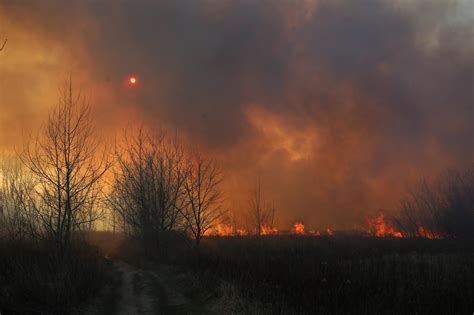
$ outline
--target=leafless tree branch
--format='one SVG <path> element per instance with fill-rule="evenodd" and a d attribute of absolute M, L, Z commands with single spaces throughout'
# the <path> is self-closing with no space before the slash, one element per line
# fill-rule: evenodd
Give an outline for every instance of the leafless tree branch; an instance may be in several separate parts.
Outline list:
<path fill-rule="evenodd" d="M 222 206 L 222 194 L 219 187 L 222 180 L 222 176 L 215 162 L 202 156 L 201 154 L 195 153 L 191 158 L 189 162 L 189 174 L 184 184 L 184 188 L 187 200 L 187 207 L 184 208 L 183 214 L 186 220 L 189 231 L 191 235 L 195 240 L 196 245 L 199 245 L 202 238 L 209 229 L 210 229 L 220 220 L 224 213 Z"/>
<path fill-rule="evenodd" d="M 1 46 L 0 50 L 1 52 L 4 48 L 8 40 L 9 39 L 5 39 L 5 41 L 4 41 L 2 46 Z"/>
<path fill-rule="evenodd" d="M 114 217 L 120 220 L 124 231 L 139 237 L 149 245 L 159 248 L 163 233 L 171 231 L 180 226 L 182 219 L 181 213 L 186 204 L 184 196 L 183 185 L 188 174 L 184 158 L 184 150 L 177 139 L 166 137 L 164 133 L 147 131 L 142 127 L 136 136 L 125 135 L 122 147 L 116 149 L 117 168 L 114 174 L 113 190 L 109 198 L 109 202 L 114 212 Z"/>
<path fill-rule="evenodd" d="M 69 80 L 61 91 L 58 106 L 51 112 L 45 127 L 37 136 L 26 145 L 22 159 L 24 163 L 31 172 L 37 183 L 36 191 L 41 200 L 42 207 L 38 209 L 38 217 L 45 232 L 62 248 L 67 246 L 74 232 L 86 228 L 91 228 L 91 222 L 99 218 L 98 203 L 101 188 L 99 182 L 111 165 L 105 150 L 101 153 L 97 153 L 98 140 L 94 135 L 95 133 L 90 106 L 82 99 L 81 95 L 73 92 L 71 79 Z"/>

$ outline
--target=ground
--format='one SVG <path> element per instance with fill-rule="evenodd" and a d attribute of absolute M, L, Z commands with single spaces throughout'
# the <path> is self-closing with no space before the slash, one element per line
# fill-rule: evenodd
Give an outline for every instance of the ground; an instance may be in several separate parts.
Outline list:
<path fill-rule="evenodd" d="M 119 280 L 114 285 L 119 287 L 113 297 L 102 299 L 101 303 L 115 303 L 114 308 L 109 305 L 104 305 L 94 308 L 95 311 L 88 310 L 85 314 L 98 314 L 104 312 L 103 309 L 108 309 L 107 313 L 111 314 L 130 315 L 138 314 L 142 315 L 151 314 L 215 314 L 220 313 L 219 301 L 214 294 L 210 293 L 205 289 L 199 286 L 193 276 L 179 271 L 174 267 L 167 265 L 151 264 L 144 268 L 139 268 L 121 260 L 112 261 L 115 274 L 119 276 Z"/>
<path fill-rule="evenodd" d="M 277 313 L 290 314 L 342 314 L 353 313 L 376 314 L 431 314 L 435 313 L 458 314 L 471 314 L 474 306 L 474 260 L 472 243 L 454 239 L 438 240 L 370 237 L 345 235 L 317 237 L 301 235 L 278 235 L 262 237 L 212 237 L 204 239 L 197 259 L 193 252 L 171 252 L 165 259 L 141 253 L 134 242 L 125 242 L 119 251 L 104 251 L 113 280 L 107 284 L 109 293 L 100 298 L 107 307 L 99 307 L 97 314 L 269 314 Z"/>
<path fill-rule="evenodd" d="M 147 285 L 144 280 L 144 271 L 133 267 L 130 265 L 122 261 L 116 261 L 115 266 L 117 270 L 121 275 L 121 280 L 120 299 L 118 302 L 118 306 L 119 314 L 127 315 L 128 314 L 153 314 L 152 296 L 147 291 Z"/>

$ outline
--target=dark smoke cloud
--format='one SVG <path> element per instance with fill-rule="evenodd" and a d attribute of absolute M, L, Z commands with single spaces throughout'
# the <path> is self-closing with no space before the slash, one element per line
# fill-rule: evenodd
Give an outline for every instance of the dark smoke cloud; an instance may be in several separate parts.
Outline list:
<path fill-rule="evenodd" d="M 280 209 L 280 225 L 286 226 L 294 220 L 302 220 L 314 227 L 332 226 L 349 227 L 364 221 L 364 215 L 380 207 L 393 208 L 399 195 L 408 183 L 418 176 L 432 174 L 446 167 L 460 167 L 474 160 L 474 58 L 474 6 L 468 1 L 385 1 L 239 0 L 81 1 L 64 2 L 47 0 L 39 2 L 3 1 L 1 17 L 10 21 L 10 25 L 44 39 L 44 47 L 61 46 L 65 51 L 57 67 L 74 69 L 92 85 L 100 85 L 104 114 L 122 110 L 131 104 L 146 120 L 171 126 L 221 160 L 227 174 L 227 191 L 232 208 L 246 208 L 245 195 L 259 173 L 269 195 Z M 132 72 L 140 78 L 140 88 L 133 92 L 123 89 L 122 82 Z"/>

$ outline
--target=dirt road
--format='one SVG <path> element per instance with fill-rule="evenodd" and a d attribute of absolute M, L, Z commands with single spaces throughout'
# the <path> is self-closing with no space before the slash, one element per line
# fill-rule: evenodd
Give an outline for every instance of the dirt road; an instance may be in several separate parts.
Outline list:
<path fill-rule="evenodd" d="M 212 294 L 200 287 L 195 278 L 189 275 L 178 271 L 175 267 L 164 265 L 155 265 L 148 269 L 140 269 L 117 259 L 114 263 L 116 270 L 120 272 L 121 278 L 120 298 L 117 302 L 117 309 L 119 315 L 148 314 L 212 314 L 219 313 L 216 309 L 215 305 L 217 300 L 214 294 Z"/>
<path fill-rule="evenodd" d="M 122 277 L 120 293 L 120 299 L 118 302 L 118 306 L 119 314 L 123 315 L 148 314 L 154 314 L 152 299 L 149 293 L 148 287 L 143 277 L 144 271 L 137 269 L 122 261 L 116 261 L 115 264 L 117 270 L 121 273 Z"/>

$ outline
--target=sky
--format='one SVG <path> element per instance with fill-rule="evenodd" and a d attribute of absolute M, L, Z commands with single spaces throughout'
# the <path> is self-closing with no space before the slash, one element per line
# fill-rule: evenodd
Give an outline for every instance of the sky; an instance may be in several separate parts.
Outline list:
<path fill-rule="evenodd" d="M 249 192 L 259 179 L 266 196 L 277 208 L 277 226 L 286 228 L 301 220 L 310 228 L 354 228 L 364 223 L 366 217 L 381 209 L 394 214 L 402 194 L 422 176 L 428 178 L 448 168 L 462 168 L 474 162 L 474 2 L 467 0 L 434 0 L 430 1 L 382 0 L 141 0 L 27 1 L 1 0 L 0 5 L 0 39 L 9 38 L 0 56 L 0 150 L 7 152 L 20 145 L 26 135 L 38 129 L 58 98 L 58 91 L 65 79 L 72 77 L 74 85 L 91 104 L 102 132 L 112 139 L 128 126 L 142 124 L 177 131 L 189 146 L 200 149 L 217 160 L 225 176 L 223 186 L 227 208 L 236 213 L 247 210 Z M 132 89 L 126 80 L 131 76 L 137 77 L 137 83 Z"/>

